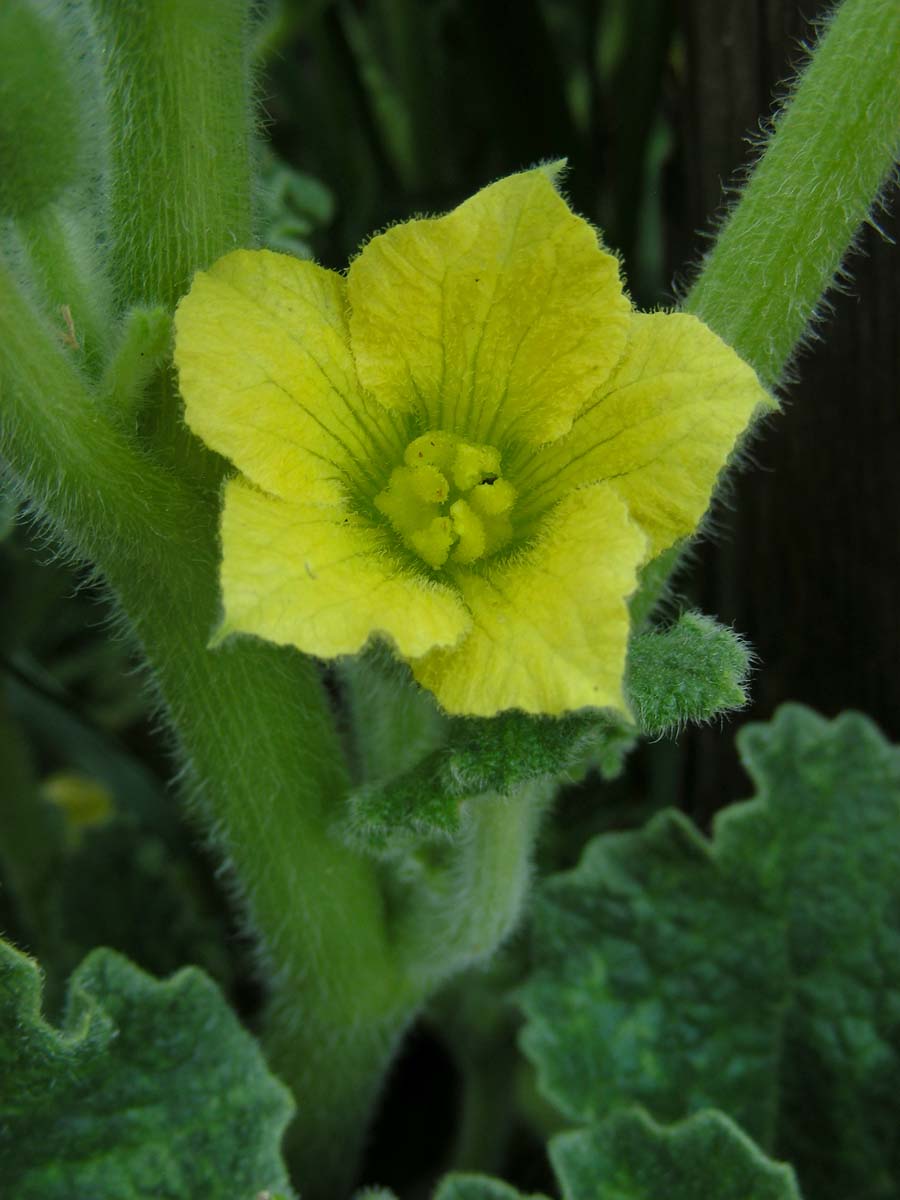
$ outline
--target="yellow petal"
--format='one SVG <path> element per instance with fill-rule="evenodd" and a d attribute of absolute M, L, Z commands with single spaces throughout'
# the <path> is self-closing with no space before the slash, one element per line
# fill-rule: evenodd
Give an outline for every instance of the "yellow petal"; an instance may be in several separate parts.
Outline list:
<path fill-rule="evenodd" d="M 360 651 L 372 634 L 391 638 L 402 655 L 419 656 L 435 646 L 453 646 L 471 625 L 468 614 L 456 591 L 410 569 L 403 569 L 386 553 L 375 529 L 346 509 L 286 501 L 268 496 L 237 479 L 226 484 L 222 526 L 222 557 L 221 576 L 225 613 L 218 640 L 235 632 L 251 633 L 280 644 L 288 644 L 322 658 Z"/>
<path fill-rule="evenodd" d="M 614 375 L 578 416 L 569 435 L 531 458 L 518 477 L 511 471 L 520 494 L 520 517 L 534 516 L 569 489 L 605 480 L 611 481 L 627 503 L 630 514 L 648 535 L 648 557 L 653 557 L 679 539 L 692 534 L 708 508 L 717 477 L 756 410 L 774 404 L 749 365 L 697 318 L 686 314 L 632 314 L 627 351 Z"/>
<path fill-rule="evenodd" d="M 472 442 L 499 444 L 510 437 L 538 444 L 564 434 L 578 409 L 608 377 L 624 347 L 629 303 L 622 293 L 617 260 L 600 248 L 594 229 L 570 210 L 553 185 L 550 170 L 536 169 L 499 180 L 440 219 L 418 219 L 393 227 L 371 240 L 351 266 L 348 279 L 353 350 L 361 380 L 386 407 L 421 412 L 426 427 L 450 430 Z"/>
<path fill-rule="evenodd" d="M 382 409 L 361 396 L 347 337 L 345 285 L 341 276 L 310 263 L 267 251 L 235 251 L 196 276 L 176 315 L 176 358 L 188 425 L 211 447 L 230 459 L 246 476 L 271 493 L 287 498 L 331 503 L 340 500 L 348 478 L 365 477 L 373 461 L 395 459 L 404 442 L 394 443 L 393 425 Z M 382 448 L 386 432 L 392 448 L 386 453 Z"/>
<path fill-rule="evenodd" d="M 587 706 L 610 707 L 628 713 L 621 689 L 629 631 L 626 599 L 635 588 L 637 567 L 644 555 L 645 537 L 629 518 L 624 502 L 610 486 L 598 485 L 568 496 L 543 520 L 536 542 L 521 556 L 478 573 L 460 571 L 457 582 L 473 617 L 472 631 L 456 648 L 433 651 L 411 665 L 415 676 L 450 713 L 489 716 L 509 708 L 554 715 Z"/>

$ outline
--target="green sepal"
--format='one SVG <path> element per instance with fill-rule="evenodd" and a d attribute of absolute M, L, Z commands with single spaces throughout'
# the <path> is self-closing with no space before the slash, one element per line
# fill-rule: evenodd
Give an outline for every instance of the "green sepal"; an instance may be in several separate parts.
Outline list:
<path fill-rule="evenodd" d="M 772 1161 L 722 1113 L 708 1110 L 666 1129 L 638 1109 L 618 1111 L 598 1127 L 560 1134 L 550 1142 L 550 1156 L 566 1200 L 801 1200 L 794 1173 L 788 1165 Z"/>
<path fill-rule="evenodd" d="M 241 1026 L 214 984 L 199 970 L 190 967 L 160 983 L 122 957 L 106 949 L 94 950 L 71 976 L 62 1028 L 47 1025 L 41 1014 L 41 979 L 37 964 L 5 942 L 0 942 L 0 1176 L 9 1195 L 21 1200 L 68 1200 L 77 1195 L 99 1200 L 198 1200 L 250 1200 L 266 1189 L 290 1190 L 279 1152 L 280 1137 L 293 1112 L 293 1102 L 284 1086 L 269 1074 L 258 1045 Z"/>
<path fill-rule="evenodd" d="M 376 851 L 399 839 L 453 836 L 459 829 L 461 805 L 466 799 L 489 791 L 507 795 L 516 787 L 531 780 L 596 766 L 607 779 L 615 776 L 638 731 L 613 715 L 587 711 L 556 718 L 509 712 L 492 719 L 454 718 L 447 723 L 445 743 L 391 778 L 369 780 L 351 793 L 345 833 L 352 842 Z M 685 613 L 669 629 L 645 631 L 632 639 L 627 665 L 625 691 L 641 732 L 651 736 L 743 706 L 747 699 L 744 686 L 752 655 L 738 634 L 697 613 Z"/>
<path fill-rule="evenodd" d="M 730 807 L 717 818 L 711 843 L 678 812 L 661 813 L 641 832 L 600 836 L 589 845 L 578 868 L 549 879 L 534 904 L 535 973 L 519 994 L 529 1020 L 521 1044 L 538 1069 L 540 1090 L 569 1118 L 597 1123 L 622 1104 L 640 1103 L 658 1119 L 673 1120 L 703 1108 L 720 1107 L 763 1147 L 793 1162 L 805 1190 L 823 1200 L 890 1200 L 900 1187 L 900 1151 L 895 1134 L 900 1115 L 896 1081 L 900 1074 L 900 755 L 863 716 L 847 714 L 830 723 L 799 706 L 786 706 L 769 725 L 748 725 L 738 737 L 740 753 L 757 786 L 757 799 Z"/>
<path fill-rule="evenodd" d="M 534 717 L 512 711 L 491 719 L 455 718 L 450 721 L 446 744 L 428 754 L 416 767 L 385 783 L 369 783 L 351 792 L 346 830 L 351 839 L 370 849 L 384 848 L 395 839 L 416 835 L 423 837 L 452 837 L 460 828 L 461 806 L 465 800 L 488 792 L 506 795 L 529 781 L 556 775 L 583 764 L 587 755 L 594 755 L 602 767 L 613 773 L 632 740 L 632 732 L 624 725 L 600 719 L 596 714 L 573 714 L 564 718 Z"/>
<path fill-rule="evenodd" d="M 752 662 L 752 652 L 740 635 L 697 612 L 684 612 L 670 628 L 649 630 L 635 636 L 630 643 L 626 679 L 626 696 L 640 731 L 650 737 L 679 730 L 688 723 L 705 722 L 722 713 L 742 708 L 747 702 L 746 682 Z"/>

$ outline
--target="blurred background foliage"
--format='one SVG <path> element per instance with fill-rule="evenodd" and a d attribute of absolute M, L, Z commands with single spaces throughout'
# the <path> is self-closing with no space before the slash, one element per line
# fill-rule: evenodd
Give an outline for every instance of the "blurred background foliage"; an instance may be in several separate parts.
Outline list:
<path fill-rule="evenodd" d="M 268 135 L 284 166 L 268 174 L 269 196 L 282 195 L 282 218 L 268 228 L 288 226 L 294 212 L 316 258 L 331 267 L 341 268 L 367 236 L 395 220 L 447 210 L 491 180 L 542 160 L 567 157 L 570 169 L 566 187 L 575 208 L 603 229 L 608 243 L 625 258 L 634 295 L 643 304 L 659 303 L 667 294 L 660 181 L 673 145 L 666 103 L 683 61 L 673 5 L 666 0 L 542 0 L 483 4 L 465 0 L 374 0 L 364 4 L 279 0 L 261 29 L 258 43 Z"/>

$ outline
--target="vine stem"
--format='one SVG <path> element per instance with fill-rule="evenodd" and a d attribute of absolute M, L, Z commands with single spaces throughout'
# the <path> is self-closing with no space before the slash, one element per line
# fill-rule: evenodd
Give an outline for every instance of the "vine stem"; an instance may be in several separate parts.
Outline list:
<path fill-rule="evenodd" d="M 136 303 L 162 303 L 171 308 L 188 288 L 193 274 L 230 249 L 248 244 L 251 230 L 251 176 L 252 84 L 249 70 L 251 5 L 245 0 L 93 0 L 95 30 L 104 48 L 103 62 L 110 131 L 110 217 L 112 273 L 118 297 L 125 308 Z"/>
<path fill-rule="evenodd" d="M 754 367 L 766 387 L 778 384 L 795 348 L 821 310 L 822 297 L 835 278 L 861 224 L 866 221 L 900 154 L 900 25 L 896 0 L 845 0 L 835 10 L 793 92 L 775 121 L 774 131 L 718 237 L 682 307 L 700 317 Z"/>
<path fill-rule="evenodd" d="M 24 492 L 48 515 L 66 544 L 99 568 L 145 652 L 160 699 L 168 710 L 197 812 L 227 862 L 261 946 L 264 973 L 273 990 L 269 1038 L 286 1056 L 272 1064 L 296 1090 L 301 1113 L 314 1111 L 319 1103 L 315 1082 L 331 1072 L 347 1086 L 337 1110 L 333 1140 L 339 1145 L 343 1119 L 361 1142 L 366 1117 L 355 1084 L 373 1041 L 381 1042 L 383 1028 L 406 1024 L 412 1004 L 391 950 L 384 903 L 374 865 L 330 836 L 331 808 L 346 788 L 345 767 L 335 728 L 314 664 L 301 656 L 248 638 L 212 653 L 205 646 L 217 615 L 217 497 L 186 488 L 99 417 L 93 398 L 4 269 L 0 268 L 0 373 L 4 382 L 0 452 L 12 465 Z M 325 1059 L 324 1030 L 331 1031 L 327 1044 L 345 1048 L 345 1061 Z M 304 1058 L 299 1087 L 290 1070 Z M 320 1146 L 323 1179 L 329 1147 Z M 352 1147 L 342 1161 L 352 1163 Z"/>
<path fill-rule="evenodd" d="M 97 278 L 92 232 L 81 227 L 77 218 L 57 204 L 50 203 L 19 217 L 17 224 L 22 239 L 30 255 L 34 273 L 48 302 L 61 314 L 68 308 L 73 329 L 66 332 L 83 351 L 86 362 L 95 364 L 102 361 L 110 342 L 111 310 L 106 290 Z"/>

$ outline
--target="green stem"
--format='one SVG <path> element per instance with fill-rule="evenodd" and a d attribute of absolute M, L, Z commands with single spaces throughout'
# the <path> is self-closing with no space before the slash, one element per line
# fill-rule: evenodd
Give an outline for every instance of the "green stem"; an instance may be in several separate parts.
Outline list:
<path fill-rule="evenodd" d="M 18 218 L 17 224 L 41 291 L 48 302 L 60 314 L 64 308 L 70 313 L 77 346 L 90 366 L 96 368 L 103 359 L 111 340 L 112 320 L 106 278 L 96 262 L 90 239 L 75 217 L 56 202 L 34 209 Z M 66 332 L 61 318 L 58 322 L 61 332 Z"/>
<path fill-rule="evenodd" d="M 754 367 L 766 386 L 776 385 L 794 349 L 817 314 L 823 296 L 890 173 L 900 146 L 900 41 L 897 0 L 843 0 L 821 38 L 737 204 L 726 221 L 683 308 L 698 315 Z"/>
<path fill-rule="evenodd" d="M 460 1124 L 451 1158 L 452 1170 L 456 1171 L 495 1174 L 501 1171 L 513 1124 L 515 1087 L 520 1059 L 514 1039 L 510 1038 L 496 1041 L 490 1048 L 490 1053 L 482 1057 L 458 1057 L 457 1064 L 461 1077 Z"/>
<path fill-rule="evenodd" d="M 193 274 L 230 249 L 251 243 L 250 151 L 251 105 L 249 63 L 249 0 L 94 0 L 98 33 L 106 47 L 104 61 L 111 144 L 110 230 L 113 273 L 123 307 L 142 302 L 159 302 L 171 308 L 187 288 Z"/>
<path fill-rule="evenodd" d="M 168 312 L 161 305 L 150 308 L 139 306 L 128 311 L 120 326 L 117 343 L 107 362 L 98 386 L 99 397 L 112 418 L 127 428 L 135 426 L 146 397 L 148 386 L 155 375 L 164 367 L 169 354 L 172 337 L 172 321 Z"/>
<path fill-rule="evenodd" d="M 527 966 L 527 951 L 522 943 L 514 943 L 494 958 L 488 966 L 474 969 L 453 980 L 429 1005 L 429 1013 L 455 1063 L 460 1077 L 459 1127 L 446 1169 L 500 1174 L 517 1110 L 516 1095 L 522 1060 L 517 1048 L 518 1015 L 510 999 L 511 992 L 521 983 Z"/>
<path fill-rule="evenodd" d="M 96 28 L 104 48 L 104 79 L 111 135 L 109 158 L 109 215 L 111 272 L 120 307 L 161 304 L 170 311 L 188 288 L 192 275 L 231 249 L 251 244 L 251 163 L 250 0 L 95 0 Z M 180 399 L 171 373 L 161 373 L 142 414 L 142 433 L 155 444 L 176 473 L 214 486 L 220 481 L 222 464 L 189 435 L 182 421 Z"/>
<path fill-rule="evenodd" d="M 327 1193 L 333 1168 L 339 1185 L 352 1171 L 354 1147 L 361 1142 L 372 1088 L 361 1090 L 361 1079 L 379 1076 L 412 1009 L 390 948 L 384 905 L 374 866 L 328 836 L 333 807 L 347 786 L 341 750 L 314 665 L 299 655 L 248 638 L 211 653 L 205 645 L 217 618 L 217 499 L 186 488 L 99 416 L 93 398 L 53 337 L 0 267 L 0 376 L 4 385 L 0 453 L 10 461 L 22 487 L 49 515 L 69 546 L 99 566 L 139 637 L 174 725 L 202 813 L 239 883 L 273 989 L 268 1042 L 282 1057 L 272 1065 L 296 1091 L 311 1174 L 302 1181 L 305 1194 Z M 320 1112 L 323 1078 L 330 1079 L 332 1109 Z"/>
<path fill-rule="evenodd" d="M 425 995 L 459 972 L 478 963 L 487 961 L 517 925 L 530 881 L 532 851 L 541 818 L 555 791 L 554 784 L 544 780 L 522 786 L 507 797 L 490 793 L 469 799 L 462 834 L 439 859 L 421 886 L 414 887 L 399 911 L 395 935 L 398 950 L 408 973 Z"/>
<path fill-rule="evenodd" d="M 775 121 L 775 129 L 681 307 L 701 318 L 755 368 L 764 386 L 776 387 L 810 324 L 821 314 L 824 295 L 835 278 L 860 226 L 868 217 L 891 173 L 900 149 L 900 45 L 897 0 L 845 0 L 834 13 L 785 107 Z M 643 622 L 654 608 L 682 559 L 678 548 L 649 568 L 631 607 Z"/>

